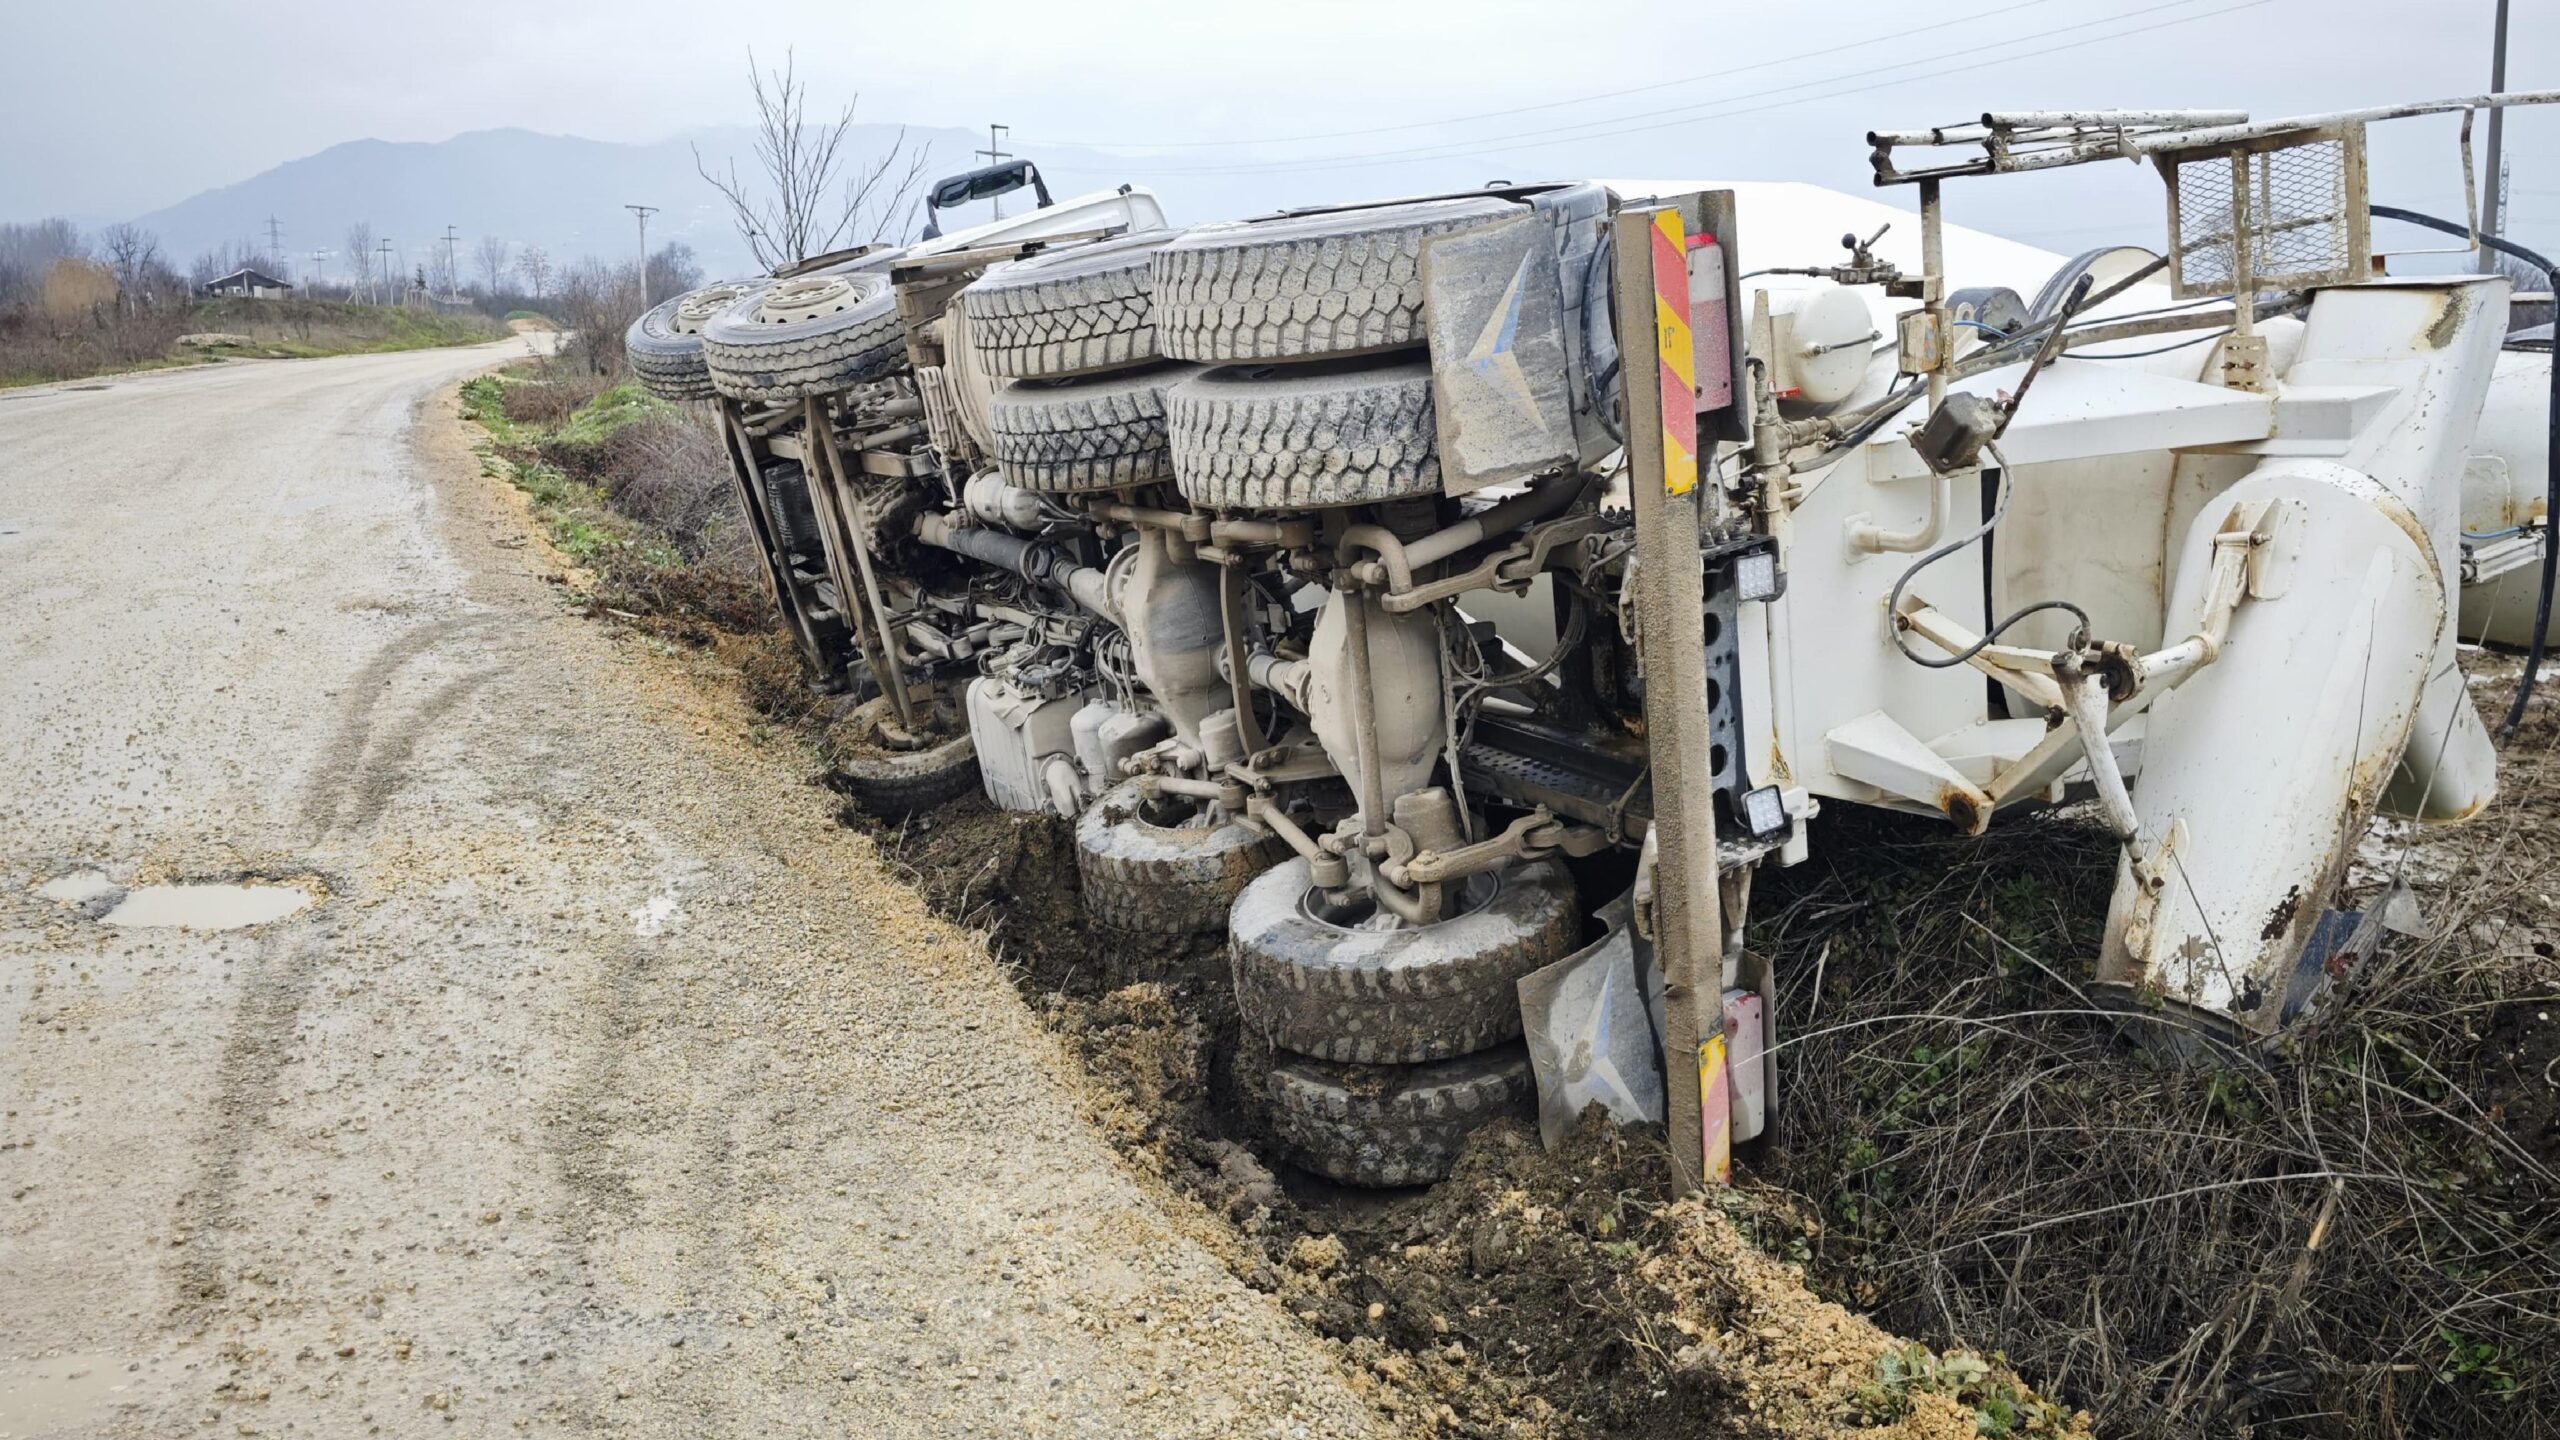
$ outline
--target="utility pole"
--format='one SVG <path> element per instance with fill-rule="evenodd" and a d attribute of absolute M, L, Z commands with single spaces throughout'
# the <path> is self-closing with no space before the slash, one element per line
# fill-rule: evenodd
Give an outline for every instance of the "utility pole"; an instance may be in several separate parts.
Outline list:
<path fill-rule="evenodd" d="M 2502 234 L 2504 216 L 2503 105 L 2489 110 L 2486 156 L 2487 188 L 2482 200 L 2482 213 L 2478 228 L 2484 235 Z M 2491 90 L 2500 94 L 2505 91 L 2507 48 L 2509 25 L 2509 0 L 2497 0 L 2494 21 Z"/>
<path fill-rule="evenodd" d="M 1009 132 L 1009 126 L 990 123 L 990 135 L 989 148 L 975 153 L 988 159 L 991 165 L 1015 157 L 1001 150 L 1000 132 Z M 993 219 L 1002 219 L 1001 198 L 997 196 L 991 199 Z"/>
<path fill-rule="evenodd" d="M 386 236 L 380 240 L 379 249 L 381 259 L 379 271 L 382 277 L 385 289 L 389 290 L 393 296 L 392 303 L 398 303 L 397 293 L 399 288 L 395 272 L 392 267 L 392 244 L 390 238 Z"/>
<path fill-rule="evenodd" d="M 270 240 L 268 255 L 274 262 L 281 267 L 288 265 L 289 261 L 282 247 L 280 221 L 271 214 L 267 224 Z M 278 278 L 291 279 L 289 275 Z"/>
<path fill-rule="evenodd" d="M 449 223 L 444 238 L 447 250 L 447 290 L 445 298 L 450 302 L 459 299 L 458 242 L 458 229 Z"/>
<path fill-rule="evenodd" d="M 325 282 L 325 258 L 330 252 L 323 249 L 316 249 L 310 253 L 314 268 L 309 283 L 316 286 Z"/>
<path fill-rule="evenodd" d="M 644 312 L 650 306 L 648 270 L 649 252 L 646 241 L 646 227 L 649 216 L 658 212 L 658 208 L 640 204 L 627 204 L 623 207 L 634 213 L 638 223 L 639 245 L 639 284 L 640 306 Z"/>

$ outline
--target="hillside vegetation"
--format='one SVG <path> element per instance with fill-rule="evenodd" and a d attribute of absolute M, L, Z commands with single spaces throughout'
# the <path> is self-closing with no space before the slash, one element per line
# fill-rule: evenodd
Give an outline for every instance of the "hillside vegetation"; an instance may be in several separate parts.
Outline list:
<path fill-rule="evenodd" d="M 294 358 L 395 351 L 480 343 L 506 338 L 509 328 L 485 315 L 327 301 L 226 299 L 121 310 L 109 302 L 92 313 L 64 315 L 39 309 L 0 312 L 0 388 L 234 358 Z"/>

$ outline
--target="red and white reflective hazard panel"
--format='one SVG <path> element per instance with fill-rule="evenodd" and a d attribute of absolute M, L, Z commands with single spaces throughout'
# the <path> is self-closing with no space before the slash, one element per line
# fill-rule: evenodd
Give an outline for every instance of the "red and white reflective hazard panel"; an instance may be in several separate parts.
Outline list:
<path fill-rule="evenodd" d="M 1688 252 L 1683 223 L 1676 210 L 1666 209 L 1655 214 L 1651 243 L 1661 409 L 1664 485 L 1668 494 L 1685 495 L 1694 489 L 1698 480 L 1696 367 L 1690 306 Z"/>

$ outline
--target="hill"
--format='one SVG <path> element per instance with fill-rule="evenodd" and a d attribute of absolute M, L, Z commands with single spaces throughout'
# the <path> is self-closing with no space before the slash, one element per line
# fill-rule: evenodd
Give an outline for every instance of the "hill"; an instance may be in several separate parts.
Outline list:
<path fill-rule="evenodd" d="M 695 150 L 716 167 L 735 155 L 743 168 L 752 164 L 753 132 L 738 127 L 702 130 L 651 144 L 621 143 L 506 129 L 467 132 L 439 142 L 350 141 L 134 218 L 161 239 L 163 253 L 180 265 L 206 250 L 245 242 L 263 247 L 270 216 L 279 221 L 296 279 L 307 277 L 314 248 L 333 252 L 322 262 L 326 275 L 344 275 L 345 231 L 360 220 L 391 241 L 404 273 L 452 226 L 459 232 L 464 277 L 472 277 L 471 249 L 484 234 L 543 247 L 557 263 L 589 254 L 617 259 L 637 249 L 630 202 L 660 206 L 648 229 L 652 246 L 678 239 L 693 247 L 709 274 L 738 274 L 753 268 L 724 202 L 696 171 Z M 1256 172 L 1203 174 L 1195 161 L 1090 150 L 1033 149 L 1059 197 L 1131 182 L 1153 185 L 1176 223 L 1253 213 L 1292 203 L 1343 198 L 1345 177 Z M 1358 173 L 1357 194 L 1387 194 L 1481 183 L 1481 161 L 1454 159 Z M 928 175 L 947 174 L 973 166 L 984 135 L 955 129 L 909 128 L 906 143 L 926 146 Z M 858 161 L 882 154 L 901 134 L 895 125 L 856 125 L 848 142 Z M 968 219 L 985 218 L 986 206 L 975 206 Z"/>

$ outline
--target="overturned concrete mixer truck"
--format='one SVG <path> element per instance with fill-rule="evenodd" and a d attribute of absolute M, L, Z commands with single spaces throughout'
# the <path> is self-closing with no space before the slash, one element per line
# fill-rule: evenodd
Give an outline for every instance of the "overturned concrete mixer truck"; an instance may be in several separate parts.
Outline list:
<path fill-rule="evenodd" d="M 2540 594 L 2530 640 L 2549 626 L 2549 355 L 2504 350 L 2510 281 L 2498 275 L 2392 276 L 2371 243 L 2363 125 L 2520 98 L 2516 96 L 2257 124 L 2227 113 L 2041 114 L 1872 138 L 1879 183 L 1917 186 L 1918 216 L 1796 185 L 1527 184 L 1169 229 L 1153 196 L 1133 187 L 1053 203 L 1027 161 L 961 174 L 934 187 L 936 210 L 1029 184 L 1043 203 L 1021 217 L 677 297 L 632 327 L 632 361 L 658 394 L 714 405 L 779 614 L 862 743 L 842 763 L 856 801 L 894 818 L 980 791 L 997 806 L 1072 819 L 1089 923 L 1225 939 L 1239 1011 L 1273 1047 L 1272 1126 L 1312 1170 L 1361 1186 L 1433 1181 L 1484 1119 L 1534 1106 L 1551 1139 L 1590 1105 L 1664 1123 L 1690 1176 L 1715 1180 L 1775 1104 L 1770 965 L 1744 943 L 1754 869 L 1805 859 L 1826 803 L 1916 811 L 1975 834 L 2014 810 L 2078 803 L 2121 840 L 2118 884 L 2092 989 L 2194 1047 L 2251 1045 L 2306 1014 L 2376 928 L 2338 905 L 2345 856 L 2376 813 L 2455 820 L 2490 802 L 2496 752 L 2452 659 L 2474 595 Z M 1944 223 L 1944 182 L 2124 156 L 2153 159 L 2170 192 L 2168 255 L 2122 246 L 2063 260 Z"/>

